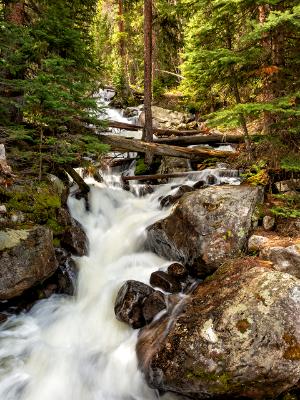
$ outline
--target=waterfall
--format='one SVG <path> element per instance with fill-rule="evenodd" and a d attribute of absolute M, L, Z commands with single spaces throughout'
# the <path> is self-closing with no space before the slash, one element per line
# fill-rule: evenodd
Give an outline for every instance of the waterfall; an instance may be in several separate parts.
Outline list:
<path fill-rule="evenodd" d="M 86 212 L 84 202 L 69 196 L 69 206 L 73 215 L 84 226 L 90 242 L 90 251 L 88 256 L 77 259 L 79 273 L 77 293 L 74 298 L 56 295 L 38 302 L 29 313 L 11 318 L 0 327 L 0 400 L 127 400 L 132 399 L 151 400 L 156 398 L 156 393 L 148 388 L 137 368 L 135 349 L 137 332 L 115 319 L 113 308 L 116 295 L 122 283 L 128 279 L 135 279 L 147 283 L 152 272 L 165 265 L 167 261 L 151 253 L 143 251 L 143 244 L 146 226 L 169 213 L 158 209 L 158 197 L 168 192 L 169 186 L 161 187 L 153 194 L 140 198 L 117 187 L 110 187 L 105 183 L 99 184 L 90 180 L 91 185 L 90 202 L 90 211 Z"/>
<path fill-rule="evenodd" d="M 134 184 L 131 191 L 121 190 L 120 175 L 104 174 L 104 182 L 98 183 L 91 178 L 86 179 L 91 186 L 90 199 L 90 210 L 86 211 L 84 200 L 78 200 L 70 194 L 68 205 L 73 216 L 81 223 L 87 234 L 89 241 L 89 255 L 75 259 L 79 269 L 77 292 L 74 297 L 54 295 L 47 299 L 37 302 L 29 313 L 11 317 L 0 326 L 0 400 L 153 400 L 159 398 L 158 394 L 147 386 L 137 367 L 135 348 L 138 333 L 116 319 L 114 313 L 114 304 L 117 293 L 123 282 L 131 278 L 148 284 L 151 273 L 160 268 L 165 269 L 171 262 L 144 250 L 145 228 L 157 220 L 167 216 L 171 209 L 160 210 L 159 199 L 173 191 L 181 184 L 192 184 L 199 180 L 207 180 L 209 175 L 215 175 L 215 184 L 222 183 L 239 184 L 239 179 L 235 173 L 226 173 L 224 168 L 207 170 L 197 173 L 191 173 L 188 177 L 175 179 L 168 184 L 156 186 L 154 192 L 143 197 L 136 196 L 138 186 Z M 164 399 L 173 400 L 177 397 L 173 394 L 167 394 Z M 111 116 L 115 115 L 109 110 Z"/>

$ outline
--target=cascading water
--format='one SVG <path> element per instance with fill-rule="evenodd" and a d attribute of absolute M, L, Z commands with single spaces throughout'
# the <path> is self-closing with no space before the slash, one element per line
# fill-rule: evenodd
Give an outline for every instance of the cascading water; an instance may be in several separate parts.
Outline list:
<path fill-rule="evenodd" d="M 36 304 L 28 314 L 13 317 L 1 326 L 0 337 L 0 400 L 101 400 L 156 399 L 156 393 L 148 389 L 137 369 L 135 347 L 137 333 L 115 319 L 113 308 L 115 296 L 123 281 L 131 278 L 148 283 L 151 272 L 164 265 L 166 261 L 153 254 L 141 251 L 145 227 L 158 218 L 167 213 L 158 209 L 158 197 L 167 193 L 170 187 L 160 187 L 156 193 L 144 198 L 138 198 L 120 188 L 94 183 L 90 196 L 90 211 L 86 212 L 84 203 L 70 196 L 69 205 L 75 218 L 79 220 L 85 228 L 90 242 L 90 252 L 88 257 L 83 257 L 77 260 L 80 271 L 76 298 L 55 295 Z"/>
<path fill-rule="evenodd" d="M 122 190 L 118 177 L 107 174 L 103 183 L 97 183 L 89 177 L 87 182 L 91 184 L 90 201 L 90 210 L 86 212 L 84 200 L 77 200 L 71 195 L 69 199 L 69 206 L 73 216 L 84 226 L 89 240 L 89 256 L 76 259 L 79 269 L 77 293 L 75 297 L 56 295 L 38 302 L 29 313 L 12 317 L 0 326 L 0 400 L 153 400 L 159 397 L 156 392 L 148 388 L 137 368 L 135 348 L 138 333 L 117 320 L 114 315 L 114 303 L 117 292 L 123 282 L 129 279 L 133 279 L 147 283 L 151 273 L 159 268 L 164 268 L 170 263 L 152 253 L 143 251 L 145 228 L 156 220 L 168 215 L 169 210 L 160 210 L 159 205 L 159 198 L 169 193 L 175 185 L 192 183 L 196 180 L 207 179 L 208 174 L 214 173 L 217 182 L 238 183 L 237 174 L 231 173 L 222 175 L 215 170 L 206 170 L 200 174 L 174 180 L 169 184 L 157 186 L 155 192 L 144 197 L 138 197 L 132 192 Z M 170 394 L 163 398 L 175 399 L 175 395 Z"/>

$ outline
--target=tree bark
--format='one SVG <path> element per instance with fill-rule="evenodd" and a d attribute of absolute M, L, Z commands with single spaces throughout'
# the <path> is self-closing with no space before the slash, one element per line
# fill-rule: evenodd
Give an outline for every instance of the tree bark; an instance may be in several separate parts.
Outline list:
<path fill-rule="evenodd" d="M 241 99 L 237 80 L 235 71 L 234 66 L 230 66 L 230 72 L 231 88 L 232 90 L 237 104 L 241 104 L 242 103 Z M 246 119 L 243 113 L 240 113 L 239 116 L 240 123 L 242 127 L 244 134 L 244 139 L 246 147 L 249 157 L 251 156 L 251 142 L 247 126 Z M 226 37 L 228 49 L 232 51 L 232 37 L 230 31 L 230 27 L 228 27 L 227 38 Z"/>
<path fill-rule="evenodd" d="M 143 129 L 143 140 L 150 142 L 153 140 L 152 110 L 151 108 L 152 98 L 152 0 L 144 0 L 144 103 L 145 121 L 145 125 Z"/>
<path fill-rule="evenodd" d="M 21 26 L 24 24 L 25 16 L 25 3 L 26 2 L 22 1 L 13 2 L 15 1 L 10 1 L 6 3 L 4 10 L 5 17 L 6 21 L 12 24 Z"/>
<path fill-rule="evenodd" d="M 121 36 L 120 39 L 119 43 L 120 47 L 119 49 L 121 60 L 122 58 L 124 65 L 125 63 L 125 59 L 124 61 L 125 55 L 125 51 L 124 30 L 123 10 L 123 0 L 118 0 L 118 22 L 119 32 Z"/>
<path fill-rule="evenodd" d="M 0 69 L 0 77 L 4 78 L 4 83 L 0 84 L 0 95 L 8 99 L 7 112 L 7 117 L 10 122 L 17 123 L 21 123 L 23 120 L 23 114 L 20 105 L 23 99 L 23 91 L 18 88 L 13 88 L 13 85 L 7 84 L 6 85 L 5 80 L 13 82 L 14 79 L 23 79 L 23 72 L 18 72 L 18 76 L 13 75 L 7 68 Z M 24 25 L 25 21 L 25 1 L 5 1 L 4 4 L 4 15 L 5 21 L 11 24 L 16 26 L 20 26 Z M 4 59 L 10 55 L 7 53 L 3 52 L 2 57 Z M 10 52 L 13 52 L 17 49 L 10 49 Z"/>
<path fill-rule="evenodd" d="M 181 137 L 159 138 L 155 140 L 154 139 L 154 143 L 158 143 L 179 146 L 186 146 L 204 144 L 215 144 L 220 143 L 222 144 L 239 143 L 243 142 L 245 136 L 241 135 L 198 135 L 196 136 Z"/>
<path fill-rule="evenodd" d="M 152 131 L 154 133 L 158 136 L 189 136 L 198 135 L 202 133 L 204 133 L 204 131 L 196 130 L 185 130 L 181 131 L 177 130 L 172 130 L 157 128 L 153 128 Z M 116 121 L 108 121 L 106 126 L 119 129 L 124 129 L 130 131 L 135 131 L 142 130 L 144 126 L 140 125 L 132 124 Z"/>
<path fill-rule="evenodd" d="M 96 135 L 102 143 L 110 145 L 111 149 L 115 151 L 126 152 L 132 152 L 149 153 L 157 155 L 168 156 L 183 158 L 194 160 L 199 160 L 211 157 L 221 158 L 225 158 L 227 157 L 231 158 L 236 156 L 236 153 L 231 152 L 227 151 L 220 151 L 212 149 L 204 148 L 186 148 L 177 146 L 173 146 L 164 144 L 152 143 L 147 142 L 136 139 L 130 139 L 119 136 L 113 135 Z"/>
<path fill-rule="evenodd" d="M 67 165 L 63 165 L 63 169 L 70 175 L 73 180 L 78 186 L 80 191 L 83 195 L 87 195 L 89 193 L 90 189 L 89 185 L 83 180 L 83 179 L 71 166 Z"/>

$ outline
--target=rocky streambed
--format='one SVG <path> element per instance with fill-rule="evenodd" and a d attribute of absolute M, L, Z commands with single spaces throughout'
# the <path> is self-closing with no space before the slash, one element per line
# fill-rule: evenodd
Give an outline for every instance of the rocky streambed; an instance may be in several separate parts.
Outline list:
<path fill-rule="evenodd" d="M 258 212 L 264 200 L 264 190 L 258 187 L 221 185 L 192 190 L 179 188 L 169 215 L 147 227 L 146 247 L 160 256 L 177 263 L 152 273 L 149 282 L 150 286 L 130 280 L 121 287 L 115 306 L 116 317 L 136 328 L 144 327 L 139 333 L 137 352 L 140 367 L 150 387 L 157 389 L 161 392 L 172 392 L 195 399 L 218 398 L 233 398 L 274 399 L 291 389 L 296 389 L 300 378 L 300 283 L 298 279 L 300 268 L 300 237 L 284 238 L 272 231 L 275 221 L 269 217 L 262 219 Z M 163 197 L 160 204 L 166 205 Z"/>
<path fill-rule="evenodd" d="M 170 400 L 181 398 L 204 399 L 297 399 L 300 379 L 300 251 L 299 220 L 294 219 L 290 227 L 281 230 L 279 220 L 262 212 L 266 194 L 263 188 L 239 183 L 238 173 L 221 164 L 218 169 L 209 169 L 156 185 L 128 185 L 124 191 L 119 174 L 104 173 L 102 183 L 86 178 L 91 188 L 88 203 L 74 192 L 67 199 L 68 185 L 51 175 L 47 187 L 38 187 L 37 193 L 29 192 L 21 183 L 1 190 L 0 273 L 0 373 L 0 400 L 49 400 L 54 398 L 68 400 L 153 400 L 159 397 Z M 188 170 L 192 167 L 182 160 L 166 158 L 161 161 L 161 173 Z M 277 186 L 282 190 L 291 190 L 287 183 Z M 36 224 L 37 217 L 46 224 Z"/>

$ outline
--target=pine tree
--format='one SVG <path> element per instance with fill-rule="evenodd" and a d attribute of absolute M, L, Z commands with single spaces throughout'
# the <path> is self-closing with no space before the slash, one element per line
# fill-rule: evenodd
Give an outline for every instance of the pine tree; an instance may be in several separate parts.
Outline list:
<path fill-rule="evenodd" d="M 91 28 L 96 10 L 97 1 L 82 1 L 41 0 L 26 10 L 27 21 L 21 25 L 5 19 L 7 13 L 3 13 L 0 33 L 2 58 L 1 73 L 3 78 L 1 83 L 2 87 L 0 105 L 4 111 L 10 110 L 12 101 L 19 109 L 23 117 L 22 126 L 19 120 L 11 120 L 15 125 L 5 130 L 10 136 L 9 141 L 19 138 L 31 142 L 40 154 L 45 153 L 43 158 L 50 163 L 78 162 L 81 157 L 104 150 L 105 146 L 101 147 L 96 138 L 89 136 L 81 136 L 88 124 L 103 125 L 98 116 L 100 111 L 93 94 L 98 90 L 98 71 L 93 52 L 93 39 L 91 35 Z M 22 91 L 22 101 L 17 103 L 14 99 L 4 96 L 7 87 L 11 92 Z M 7 126 L 8 120 L 3 112 L 0 123 Z M 48 149 L 52 151 L 50 156 Z"/>

